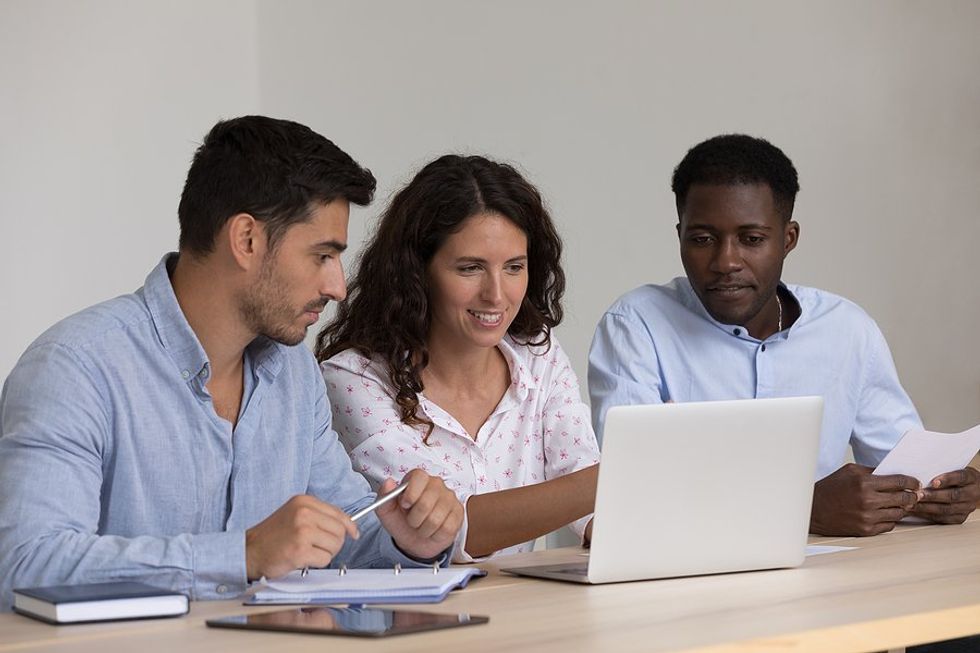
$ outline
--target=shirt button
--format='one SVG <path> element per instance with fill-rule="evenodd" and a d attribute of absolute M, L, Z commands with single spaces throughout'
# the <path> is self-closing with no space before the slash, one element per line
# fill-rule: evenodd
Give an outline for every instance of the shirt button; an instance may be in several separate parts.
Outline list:
<path fill-rule="evenodd" d="M 189 378 L 190 374 L 188 370 L 182 370 L 181 374 L 182 378 L 187 379 Z"/>
<path fill-rule="evenodd" d="M 224 594 L 228 591 L 228 587 L 226 585 L 222 584 L 223 585 L 218 585 L 216 588 L 216 592 L 220 594 Z"/>
<path fill-rule="evenodd" d="M 766 346 L 764 343 L 761 347 L 762 352 L 765 352 L 766 350 Z"/>
<path fill-rule="evenodd" d="M 733 333 L 736 337 L 737 336 L 741 335 L 741 329 L 737 328 L 736 327 L 733 331 Z"/>

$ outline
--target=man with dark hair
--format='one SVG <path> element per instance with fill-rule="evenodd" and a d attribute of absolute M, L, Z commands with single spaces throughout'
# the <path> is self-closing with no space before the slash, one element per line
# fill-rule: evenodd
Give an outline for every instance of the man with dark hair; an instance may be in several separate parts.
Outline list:
<path fill-rule="evenodd" d="M 723 135 L 694 146 L 675 169 L 672 186 L 676 199 L 681 257 L 686 274 L 665 285 L 645 285 L 619 298 L 600 320 L 590 351 L 589 383 L 596 434 L 601 439 L 606 410 L 615 405 L 812 395 L 824 396 L 825 405 L 810 530 L 824 535 L 871 535 L 891 530 L 897 521 L 910 514 L 942 523 L 962 523 L 980 500 L 980 471 L 969 468 L 942 475 L 924 489 L 908 476 L 875 476 L 870 473 L 908 428 L 921 428 L 920 418 L 900 383 L 887 345 L 875 322 L 854 303 L 820 290 L 781 283 L 783 260 L 798 244 L 800 227 L 791 217 L 799 186 L 795 167 L 782 151 L 764 140 L 742 135 Z M 857 464 L 841 465 L 850 443 Z"/>
<path fill-rule="evenodd" d="M 462 521 L 462 507 L 441 480 L 414 469 L 403 478 L 404 493 L 355 525 L 348 516 L 374 501 L 366 480 L 354 471 L 331 426 L 331 413 L 321 376 L 310 350 L 298 345 L 329 300 L 341 300 L 347 292 L 339 257 L 346 246 L 349 203 L 369 204 L 375 187 L 373 176 L 327 139 L 294 122 L 251 116 L 218 123 L 196 152 L 180 203 L 180 252 L 166 255 L 138 291 L 89 308 L 56 324 L 30 346 L 7 379 L 0 402 L 0 609 L 11 606 L 11 588 L 137 579 L 202 598 L 231 598 L 260 576 L 276 577 L 298 568 L 346 564 L 359 567 L 444 563 Z M 389 478 L 379 492 L 391 492 L 396 482 Z"/>

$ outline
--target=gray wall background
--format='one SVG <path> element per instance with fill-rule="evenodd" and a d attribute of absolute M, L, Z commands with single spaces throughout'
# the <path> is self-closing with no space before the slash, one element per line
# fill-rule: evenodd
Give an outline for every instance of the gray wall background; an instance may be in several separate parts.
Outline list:
<path fill-rule="evenodd" d="M 482 153 L 517 164 L 545 194 L 567 245 L 567 319 L 557 332 L 583 380 L 592 328 L 605 308 L 628 288 L 681 275 L 669 174 L 691 144 L 718 133 L 736 131 L 767 137 L 790 154 L 802 176 L 796 216 L 802 227 L 801 244 L 788 260 L 784 279 L 835 291 L 859 303 L 881 324 L 904 382 L 930 429 L 956 431 L 980 422 L 980 294 L 976 280 L 980 190 L 980 2 L 723 2 L 397 1 L 221 0 L 133 3 L 120 0 L 0 0 L 0 220 L 4 229 L 0 262 L 0 377 L 5 377 L 24 348 L 47 326 L 82 307 L 138 287 L 163 252 L 177 247 L 176 204 L 193 149 L 215 120 L 255 112 L 299 120 L 328 136 L 373 170 L 381 181 L 376 206 L 352 213 L 350 265 L 386 198 L 428 160 L 447 151 Z"/>

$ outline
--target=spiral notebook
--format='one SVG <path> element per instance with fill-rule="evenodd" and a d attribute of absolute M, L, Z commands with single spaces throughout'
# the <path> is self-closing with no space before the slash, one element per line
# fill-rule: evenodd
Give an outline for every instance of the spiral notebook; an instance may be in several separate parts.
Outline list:
<path fill-rule="evenodd" d="M 396 570 L 392 569 L 362 569 L 350 570 L 343 573 L 336 569 L 312 569 L 304 579 L 300 571 L 295 571 L 281 578 L 264 581 L 245 605 L 291 605 L 359 604 L 382 603 L 389 604 L 412 603 L 437 603 L 442 601 L 451 590 L 465 587 L 472 578 L 487 575 L 481 568 L 441 568 L 436 571 L 430 568 Z"/>

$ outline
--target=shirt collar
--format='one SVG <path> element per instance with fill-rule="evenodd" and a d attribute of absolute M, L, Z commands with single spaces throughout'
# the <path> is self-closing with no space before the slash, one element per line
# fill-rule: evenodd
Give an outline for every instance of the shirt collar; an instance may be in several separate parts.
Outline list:
<path fill-rule="evenodd" d="M 252 362 L 254 369 L 264 372 L 270 380 L 274 379 L 283 366 L 284 354 L 282 350 L 286 345 L 276 342 L 264 336 L 259 336 L 245 349 L 245 357 Z M 306 346 L 301 343 L 296 347 Z"/>
<path fill-rule="evenodd" d="M 741 325 L 724 324 L 716 320 L 710 315 L 693 289 L 689 279 L 685 277 L 679 277 L 674 280 L 680 291 L 679 295 L 683 304 L 690 310 L 701 316 L 720 330 L 732 337 L 753 342 L 762 342 L 751 336 L 746 328 Z M 806 313 L 804 305 L 790 287 L 780 281 L 778 286 L 791 296 L 800 308 L 801 314 L 794 324 L 780 332 L 771 336 L 766 340 L 779 339 L 787 339 L 796 326 L 802 322 Z"/>
<path fill-rule="evenodd" d="M 205 378 L 209 375 L 209 363 L 206 352 L 185 317 L 177 301 L 170 278 L 170 273 L 177 261 L 178 253 L 170 252 L 164 256 L 147 277 L 143 289 L 143 295 L 161 343 L 175 362 L 180 376 L 188 382 L 199 375 Z M 260 335 L 246 348 L 245 355 L 255 369 L 264 371 L 273 379 L 282 367 L 282 353 L 279 348 L 283 346 Z"/>
<path fill-rule="evenodd" d="M 497 346 L 504 357 L 509 369 L 511 379 L 511 383 L 501 400 L 493 412 L 494 415 L 509 410 L 525 401 L 531 390 L 538 389 L 539 383 L 528 369 L 523 358 L 529 354 L 533 355 L 530 346 L 514 342 L 510 335 L 506 335 Z M 455 420 L 445 420 L 438 412 L 443 410 L 425 398 L 424 393 L 418 393 L 419 407 L 434 423 L 456 433 L 454 426 Z M 465 434 L 460 425 L 459 434 Z M 447 412 L 446 417 L 451 417 Z"/>
<path fill-rule="evenodd" d="M 537 389 L 538 383 L 528 369 L 523 359 L 531 349 L 529 345 L 522 345 L 514 342 L 510 335 L 506 335 L 498 344 L 498 348 L 504 357 L 509 369 L 511 378 L 511 389 L 516 392 L 520 400 L 525 400 L 532 389 Z"/>

